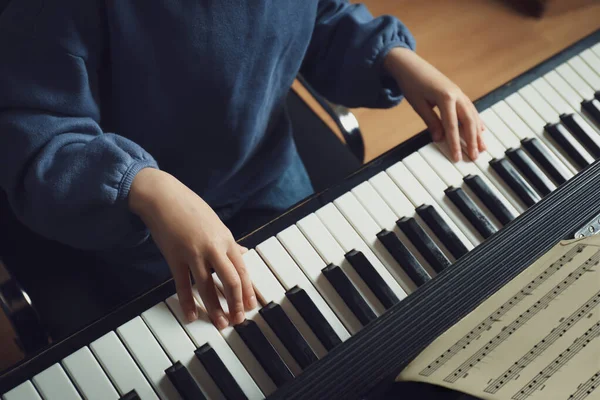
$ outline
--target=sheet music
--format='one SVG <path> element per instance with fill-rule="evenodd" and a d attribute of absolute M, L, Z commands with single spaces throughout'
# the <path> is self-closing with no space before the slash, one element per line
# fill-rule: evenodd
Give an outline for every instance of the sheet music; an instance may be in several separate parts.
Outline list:
<path fill-rule="evenodd" d="M 586 238 L 561 242 L 432 343 L 397 377 L 398 381 L 420 381 L 448 387 L 483 399 L 542 400 L 555 399 L 592 400 L 600 397 L 600 234 Z"/>

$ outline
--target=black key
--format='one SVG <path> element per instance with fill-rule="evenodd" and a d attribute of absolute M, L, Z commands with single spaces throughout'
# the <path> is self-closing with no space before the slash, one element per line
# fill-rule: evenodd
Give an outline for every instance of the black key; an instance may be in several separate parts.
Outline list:
<path fill-rule="evenodd" d="M 600 90 L 598 91 L 596 91 L 595 94 L 595 99 L 599 101 L 600 101 Z"/>
<path fill-rule="evenodd" d="M 353 250 L 345 254 L 345 257 L 384 306 L 387 309 L 400 301 L 395 294 L 375 269 L 362 252 Z"/>
<path fill-rule="evenodd" d="M 507 149 L 506 154 L 513 163 L 542 195 L 542 196 L 546 196 L 554 190 L 554 185 L 552 182 L 544 173 L 529 157 L 522 149 L 518 148 L 519 149 Z"/>
<path fill-rule="evenodd" d="M 190 400 L 197 399 L 204 400 L 206 398 L 197 384 L 187 369 L 178 360 L 174 365 L 168 368 L 165 372 L 171 382 L 184 400 Z"/>
<path fill-rule="evenodd" d="M 406 273 L 417 286 L 420 286 L 431 279 L 431 277 L 414 256 L 399 239 L 395 233 L 384 229 L 376 235 L 377 237 L 387 250 L 403 269 Z"/>
<path fill-rule="evenodd" d="M 557 168 L 555 162 L 555 158 L 545 146 L 544 147 L 538 138 L 526 138 L 521 141 L 522 145 L 527 151 L 537 162 L 548 175 L 555 181 L 558 186 L 568 181 L 569 177 L 563 174 L 562 170 Z"/>
<path fill-rule="evenodd" d="M 136 391 L 134 389 L 119 398 L 119 400 L 140 400 L 140 398 Z"/>
<path fill-rule="evenodd" d="M 457 259 L 469 252 L 468 249 L 462 242 L 455 233 L 446 223 L 442 218 L 434 207 L 430 205 L 421 205 L 416 210 L 418 214 L 427 224 L 440 240 L 452 254 Z"/>
<path fill-rule="evenodd" d="M 586 100 L 582 102 L 582 108 L 594 121 L 599 127 L 600 125 L 600 100 L 594 99 L 590 100 Z"/>
<path fill-rule="evenodd" d="M 541 199 L 539 195 L 519 173 L 507 159 L 493 159 L 489 162 L 491 166 L 506 183 L 519 197 L 528 207 L 530 207 L 537 203 Z"/>
<path fill-rule="evenodd" d="M 417 249 L 425 258 L 436 272 L 439 273 L 447 267 L 451 265 L 451 262 L 427 233 L 414 218 L 403 217 L 396 222 L 397 226 L 402 230 Z"/>
<path fill-rule="evenodd" d="M 559 117 L 563 123 L 590 153 L 596 159 L 600 158 L 600 140 L 597 133 L 584 121 L 580 115 L 576 114 L 563 114 Z"/>
<path fill-rule="evenodd" d="M 477 175 L 473 175 L 469 174 L 463 178 L 464 181 L 484 204 L 504 226 L 517 217 L 515 216 L 496 195 L 481 177 Z"/>
<path fill-rule="evenodd" d="M 259 312 L 294 358 L 303 369 L 310 365 L 318 359 L 309 345 L 293 323 L 289 318 L 280 305 L 270 301 L 268 304 L 261 308 Z"/>
<path fill-rule="evenodd" d="M 195 354 L 212 378 L 227 400 L 246 400 L 247 398 L 239 386 L 237 382 L 231 374 L 210 344 L 206 343 L 195 351 Z"/>
<path fill-rule="evenodd" d="M 270 342 L 266 338 L 254 320 L 247 319 L 240 324 L 234 326 L 234 328 L 259 362 L 269 376 L 278 387 L 294 379 L 294 376 Z"/>
<path fill-rule="evenodd" d="M 286 296 L 300 314 L 323 345 L 328 352 L 338 345 L 342 343 L 342 341 L 314 303 L 305 290 L 297 286 L 295 286 L 286 292 Z"/>
<path fill-rule="evenodd" d="M 376 319 L 376 315 L 357 290 L 341 268 L 333 264 L 330 264 L 321 270 L 325 276 L 337 292 L 348 307 L 354 314 L 362 325 L 365 326 L 370 322 Z"/>
<path fill-rule="evenodd" d="M 445 193 L 478 232 L 486 239 L 493 235 L 497 230 L 487 216 L 483 212 L 461 188 L 456 188 L 451 186 L 445 190 Z"/>
<path fill-rule="evenodd" d="M 560 123 L 548 124 L 544 127 L 546 131 L 568 155 L 581 170 L 591 164 L 594 160 L 589 160 L 589 157 L 582 153 L 580 153 L 573 143 L 573 139 L 566 128 Z"/>

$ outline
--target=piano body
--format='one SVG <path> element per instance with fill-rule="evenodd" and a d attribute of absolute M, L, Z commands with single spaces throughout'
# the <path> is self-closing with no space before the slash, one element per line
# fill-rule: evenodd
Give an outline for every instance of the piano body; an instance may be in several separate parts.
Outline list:
<path fill-rule="evenodd" d="M 373 161 L 338 185 L 315 195 L 240 241 L 251 250 L 245 258 L 265 305 L 260 311 L 249 313 L 246 323 L 218 332 L 205 318 L 188 325 L 182 322 L 172 281 L 162 284 L 62 341 L 50 344 L 12 368 L 0 373 L 0 390 L 3 400 L 105 398 L 206 398 L 333 399 L 374 398 L 426 346 L 560 240 L 590 233 L 589 222 L 600 213 L 600 163 L 594 161 L 600 158 L 600 30 L 475 102 L 488 129 L 484 136 L 489 150 L 473 162 L 449 163 L 445 146 L 433 144 L 425 131 Z"/>

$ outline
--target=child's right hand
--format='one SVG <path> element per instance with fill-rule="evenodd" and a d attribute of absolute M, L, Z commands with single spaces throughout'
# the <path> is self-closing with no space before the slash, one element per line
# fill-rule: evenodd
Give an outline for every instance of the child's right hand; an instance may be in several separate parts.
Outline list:
<path fill-rule="evenodd" d="M 140 217 L 149 229 L 153 238 L 169 265 L 174 279 L 181 306 L 187 318 L 191 321 L 197 318 L 190 277 L 191 272 L 204 304 L 213 323 L 221 330 L 230 324 L 239 324 L 245 319 L 244 311 L 257 307 L 257 302 L 250 277 L 244 264 L 242 253 L 248 251 L 237 244 L 229 230 L 207 203 L 173 176 L 157 169 L 147 168 L 140 171 L 134 179 L 129 195 L 129 205 L 131 210 Z M 212 267 L 223 284 L 229 311 L 229 321 L 219 302 L 215 285 L 211 273 Z"/>

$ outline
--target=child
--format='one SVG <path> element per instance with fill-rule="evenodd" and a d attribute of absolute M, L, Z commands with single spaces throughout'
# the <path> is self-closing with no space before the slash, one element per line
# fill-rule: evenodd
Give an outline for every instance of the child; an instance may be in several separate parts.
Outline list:
<path fill-rule="evenodd" d="M 240 249 L 225 223 L 251 207 L 283 210 L 311 193 L 312 187 L 294 146 L 283 102 L 294 79 L 300 72 L 326 99 L 351 107 L 393 107 L 404 96 L 426 123 L 434 140 L 447 139 L 457 161 L 461 156 L 460 137 L 464 139 L 469 156 L 474 159 L 484 147 L 480 135 L 483 125 L 472 102 L 446 77 L 413 52 L 416 43 L 406 27 L 392 16 L 373 18 L 363 5 L 351 5 L 345 0 L 258 0 L 250 2 L 198 0 L 11 0 L 0 19 L 0 186 L 7 194 L 13 211 L 26 226 L 45 237 L 85 250 L 138 257 L 142 248 L 157 246 L 170 268 L 182 307 L 191 321 L 196 317 L 189 275 L 193 276 L 210 317 L 218 328 L 244 321 L 244 311 L 258 306 Z M 226 315 L 219 304 L 210 269 L 222 280 L 230 314 Z"/>

